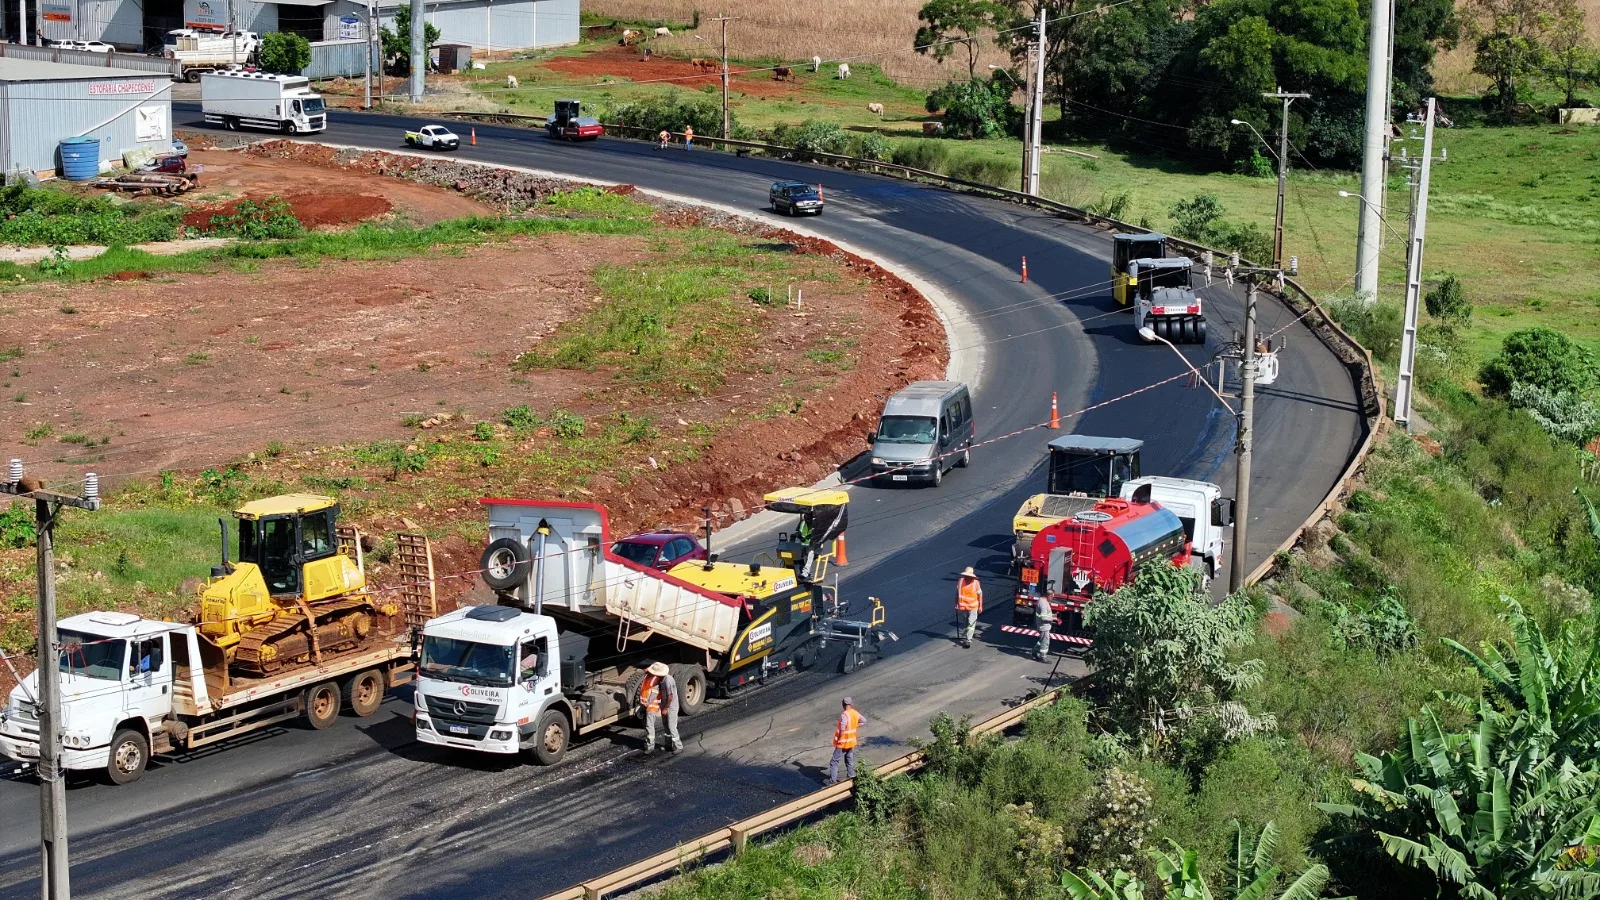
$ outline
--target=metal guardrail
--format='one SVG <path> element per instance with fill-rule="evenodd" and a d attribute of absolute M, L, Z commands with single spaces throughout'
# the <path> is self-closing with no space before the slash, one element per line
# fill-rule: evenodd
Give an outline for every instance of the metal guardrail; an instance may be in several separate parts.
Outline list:
<path fill-rule="evenodd" d="M 82 65 L 106 68 L 142 71 L 168 75 L 175 79 L 181 75 L 181 64 L 177 61 L 148 55 L 111 52 L 103 53 L 8 43 L 0 43 L 0 57 Z"/>

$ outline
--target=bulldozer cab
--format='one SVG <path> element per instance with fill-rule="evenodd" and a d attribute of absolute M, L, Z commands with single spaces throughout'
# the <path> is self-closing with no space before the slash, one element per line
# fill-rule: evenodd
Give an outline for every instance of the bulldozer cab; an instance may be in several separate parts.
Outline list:
<path fill-rule="evenodd" d="M 1099 498 L 1118 497 L 1125 482 L 1140 477 L 1140 452 L 1143 442 L 1137 439 L 1066 435 L 1049 443 L 1048 478 L 1048 494 Z"/>
<path fill-rule="evenodd" d="M 1168 256 L 1167 236 L 1161 234 L 1152 233 L 1148 234 L 1113 234 L 1112 278 L 1114 299 L 1121 305 L 1128 305 L 1134 300 L 1133 281 L 1129 274 L 1133 262 L 1137 260 L 1164 258 Z"/>
<path fill-rule="evenodd" d="M 833 541 L 843 534 L 847 525 L 848 492 L 835 489 L 787 488 L 765 495 L 764 500 L 768 508 L 776 512 L 799 515 L 799 520 L 793 532 L 780 533 L 777 550 L 780 564 L 795 570 L 801 580 L 820 583 L 833 556 Z"/>
<path fill-rule="evenodd" d="M 294 494 L 253 501 L 234 511 L 238 524 L 238 562 L 255 564 L 271 596 L 305 596 L 309 599 L 319 599 L 334 582 L 338 584 L 337 594 L 350 589 L 343 571 L 337 522 L 340 507 L 333 498 L 307 494 Z"/>

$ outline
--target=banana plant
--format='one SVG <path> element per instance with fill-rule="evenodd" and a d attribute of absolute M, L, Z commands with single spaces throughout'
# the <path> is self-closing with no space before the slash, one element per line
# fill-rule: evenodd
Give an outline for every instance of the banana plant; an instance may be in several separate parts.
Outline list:
<path fill-rule="evenodd" d="M 1154 849 L 1148 852 L 1154 862 L 1165 900 L 1318 900 L 1329 878 L 1329 870 L 1321 864 L 1313 865 L 1288 885 L 1279 890 L 1280 869 L 1269 862 L 1276 849 L 1277 833 L 1275 824 L 1270 822 L 1254 837 L 1235 819 L 1230 824 L 1234 831 L 1233 858 L 1228 862 L 1224 887 L 1219 895 L 1213 893 L 1200 868 L 1198 853 L 1169 840 L 1169 850 Z M 1143 885 L 1129 873 L 1117 869 L 1109 882 L 1097 872 L 1086 872 L 1082 878 L 1067 871 L 1063 876 L 1063 885 L 1074 900 L 1144 900 Z"/>

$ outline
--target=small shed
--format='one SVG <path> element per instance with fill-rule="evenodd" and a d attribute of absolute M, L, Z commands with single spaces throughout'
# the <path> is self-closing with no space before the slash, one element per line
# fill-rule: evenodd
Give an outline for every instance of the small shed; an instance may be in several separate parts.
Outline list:
<path fill-rule="evenodd" d="M 125 151 L 144 149 L 163 152 L 172 148 L 170 77 L 160 73 L 6 57 L 0 59 L 0 174 L 26 170 L 46 176 L 60 167 L 59 146 L 62 139 L 85 137 L 97 140 L 98 163 L 119 163 Z"/>
<path fill-rule="evenodd" d="M 437 52 L 437 71 L 444 74 L 453 74 L 471 69 L 472 45 L 463 43 L 442 43 L 432 46 Z"/>

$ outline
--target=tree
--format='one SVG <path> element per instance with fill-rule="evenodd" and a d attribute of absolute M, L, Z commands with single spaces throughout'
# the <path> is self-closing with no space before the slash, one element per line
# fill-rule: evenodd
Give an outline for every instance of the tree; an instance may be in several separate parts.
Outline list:
<path fill-rule="evenodd" d="M 311 64 L 311 53 L 309 41 L 301 35 L 291 33 L 274 32 L 263 35 L 258 57 L 261 68 L 268 73 L 298 75 Z"/>
<path fill-rule="evenodd" d="M 1504 120 L 1513 121 L 1521 96 L 1520 83 L 1541 69 L 1545 51 L 1542 41 L 1546 33 L 1554 23 L 1558 0 L 1472 0 L 1470 8 L 1476 15 L 1470 22 L 1470 32 L 1475 39 L 1474 72 L 1490 77 L 1492 84 L 1490 95 Z"/>
<path fill-rule="evenodd" d="M 1585 395 L 1596 387 L 1600 377 L 1595 359 L 1589 351 L 1560 332 L 1541 326 L 1513 332 L 1503 340 L 1500 353 L 1481 368 L 1479 378 L 1486 392 L 1494 396 L 1508 397 L 1513 385 L 1518 382 L 1535 386 L 1554 394 L 1567 393 Z"/>
<path fill-rule="evenodd" d="M 1545 73 L 1564 93 L 1563 107 L 1574 107 L 1576 90 L 1589 85 L 1600 71 L 1596 66 L 1596 53 L 1588 37 L 1584 10 L 1573 0 L 1561 0 L 1548 39 L 1548 52 L 1546 56 Z"/>
<path fill-rule="evenodd" d="M 963 136 L 971 138 L 985 138 L 1001 136 L 1008 130 L 1012 120 L 1020 115 L 1010 101 L 1011 84 L 998 75 L 988 80 L 977 78 L 952 82 L 930 93 L 926 100 L 926 108 L 930 113 L 944 110 L 944 133 L 948 136 Z"/>
<path fill-rule="evenodd" d="M 402 2 L 396 9 L 393 29 L 387 26 L 380 29 L 380 39 L 384 57 L 395 61 L 395 68 L 400 71 L 409 71 L 411 40 L 411 13 L 409 3 Z M 441 39 L 441 31 L 431 23 L 425 21 L 423 27 L 424 48 L 431 47 Z"/>
<path fill-rule="evenodd" d="M 1402 109 L 1416 109 L 1433 91 L 1432 67 L 1437 51 L 1453 49 L 1459 40 L 1461 28 L 1453 0 L 1409 0 L 1394 6 L 1393 69 L 1395 104 Z"/>
<path fill-rule="evenodd" d="M 950 56 L 957 46 L 965 48 L 969 70 L 969 79 L 975 79 L 979 48 L 978 35 L 984 28 L 994 28 L 996 19 L 1002 8 L 993 0 L 929 0 L 917 14 L 921 23 L 914 38 L 916 52 L 930 56 L 941 63 Z"/>
<path fill-rule="evenodd" d="M 1452 273 L 1425 295 L 1425 307 L 1429 315 L 1452 327 L 1460 327 L 1466 325 L 1472 315 L 1472 307 L 1458 278 Z"/>

